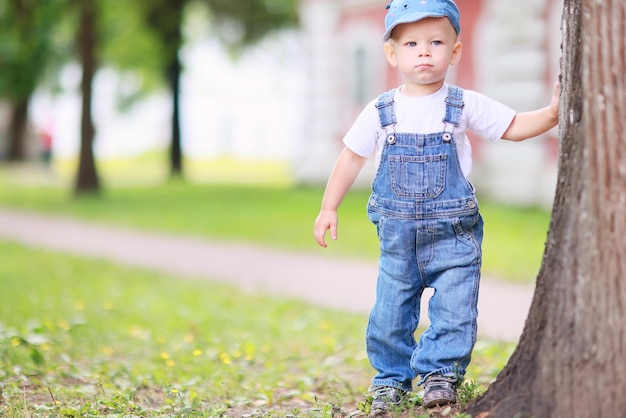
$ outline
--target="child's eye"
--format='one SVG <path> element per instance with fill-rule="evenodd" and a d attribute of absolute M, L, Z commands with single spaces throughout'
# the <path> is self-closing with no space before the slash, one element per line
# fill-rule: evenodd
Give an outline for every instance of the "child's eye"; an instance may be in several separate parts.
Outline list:
<path fill-rule="evenodd" d="M 417 43 L 412 41 L 410 42 L 409 43 L 408 41 L 407 46 L 412 47 L 418 46 L 417 45 Z"/>
<path fill-rule="evenodd" d="M 434 40 L 433 42 L 432 40 L 432 44 L 437 46 L 438 45 L 444 44 L 443 43 L 443 42 L 438 40 Z"/>

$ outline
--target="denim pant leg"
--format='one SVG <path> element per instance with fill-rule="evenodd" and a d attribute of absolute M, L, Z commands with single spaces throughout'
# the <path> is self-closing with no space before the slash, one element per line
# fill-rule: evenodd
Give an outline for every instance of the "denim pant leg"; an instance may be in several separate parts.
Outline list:
<path fill-rule="evenodd" d="M 481 249 L 483 225 L 481 216 L 477 214 L 454 220 L 440 220 L 437 230 L 434 249 L 435 253 L 446 256 L 434 258 L 432 263 L 426 268 L 428 287 L 434 288 L 434 293 L 429 302 L 429 317 L 431 324 L 421 336 L 411 362 L 413 369 L 421 376 L 422 381 L 431 374 L 441 374 L 459 378 L 463 376 L 470 361 L 472 351 L 476 340 L 477 326 L 477 308 L 481 261 Z"/>
<path fill-rule="evenodd" d="M 374 214 L 381 244 L 381 252 L 375 304 L 371 312 L 366 335 L 368 356 L 372 365 L 378 372 L 372 381 L 372 385 L 397 387 L 408 391 L 412 390 L 412 381 L 417 376 L 411 365 L 411 358 L 417 345 L 414 336 L 419 320 L 420 300 L 423 289 L 420 279 L 416 257 L 416 221 L 399 220 Z"/>

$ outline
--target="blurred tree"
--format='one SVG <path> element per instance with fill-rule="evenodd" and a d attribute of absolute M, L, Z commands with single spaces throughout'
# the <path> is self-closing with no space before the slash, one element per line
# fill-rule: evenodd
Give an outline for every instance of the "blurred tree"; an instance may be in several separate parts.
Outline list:
<path fill-rule="evenodd" d="M 139 81 L 129 91 L 119 95 L 119 105 L 124 108 L 155 86 L 154 74 L 159 67 L 157 43 L 146 34 L 140 18 L 143 11 L 136 3 L 120 3 L 116 0 L 70 0 L 71 9 L 79 11 L 78 35 L 75 39 L 76 49 L 82 68 L 81 94 L 82 98 L 81 129 L 79 164 L 74 191 L 75 196 L 98 193 L 101 189 L 93 147 L 96 131 L 92 116 L 93 83 L 101 62 L 121 73 L 128 72 L 140 75 L 134 79 Z"/>
<path fill-rule="evenodd" d="M 518 347 L 505 367 L 483 397 L 468 408 L 471 415 L 478 418 L 497 417 L 625 417 L 626 405 L 626 274 L 626 122 L 626 62 L 623 52 L 626 48 L 626 3 L 622 0 L 565 0 L 563 19 L 562 101 L 560 109 L 561 143 L 558 184 L 543 264 L 538 276 L 534 298 Z"/>
<path fill-rule="evenodd" d="M 119 0 L 101 0 L 103 7 L 100 9 L 98 31 L 99 38 L 98 53 L 103 66 L 109 69 L 113 69 L 117 75 L 117 85 L 114 85 L 118 108 L 123 111 L 129 108 L 152 92 L 163 87 L 162 66 L 163 59 L 162 47 L 153 30 L 147 28 L 145 20 L 145 10 L 139 2 L 120 3 Z"/>
<path fill-rule="evenodd" d="M 210 11 L 216 35 L 235 55 L 244 47 L 254 43 L 273 31 L 288 25 L 294 25 L 297 21 L 297 0 L 291 0 L 145 0 L 143 4 L 146 11 L 146 19 L 157 35 L 162 46 L 163 62 L 163 72 L 172 95 L 172 120 L 170 166 L 172 176 L 179 176 L 183 174 L 180 120 L 180 81 L 182 69 L 179 53 L 184 42 L 182 28 L 186 6 L 194 1 L 204 3 Z"/>
<path fill-rule="evenodd" d="M 0 0 L 0 97 L 7 100 L 11 109 L 11 117 L 8 132 L 7 156 L 8 161 L 20 161 L 26 158 L 25 140 L 27 129 L 29 101 L 36 87 L 41 80 L 50 61 L 56 58 L 53 33 L 63 11 L 64 0 L 48 0 L 44 2 L 39 2 L 28 0 Z"/>
<path fill-rule="evenodd" d="M 164 75 L 172 94 L 173 109 L 172 126 L 171 171 L 173 175 L 182 175 L 182 162 L 179 99 L 182 67 L 178 54 L 184 42 L 182 28 L 186 6 L 191 3 L 204 4 L 211 12 L 216 35 L 235 54 L 273 30 L 296 22 L 296 0 L 245 0 L 236 4 L 228 0 L 147 0 L 121 4 L 116 0 L 49 0 L 42 2 L 27 0 L 0 0 L 0 97 L 8 98 L 15 108 L 11 137 L 16 143 L 10 146 L 12 158 L 22 158 L 22 141 L 27 121 L 28 101 L 50 61 L 70 63 L 76 56 L 82 66 L 81 94 L 82 98 L 81 133 L 79 166 L 75 184 L 75 195 L 98 192 L 101 188 L 96 168 L 93 146 L 95 130 L 92 114 L 93 83 L 100 62 L 121 72 L 139 74 L 138 82 L 131 93 L 121 94 L 121 104 L 127 104 L 155 86 L 154 75 L 157 71 Z M 53 45 L 56 36 L 55 30 L 59 25 L 66 34 L 70 32 L 77 34 Z M 76 53 L 66 53 L 67 44 L 73 44 Z"/>
<path fill-rule="evenodd" d="M 82 96 L 80 148 L 79 165 L 74 192 L 77 195 L 97 193 L 100 189 L 99 177 L 96 170 L 93 143 L 95 136 L 95 128 L 92 117 L 92 107 L 93 81 L 98 65 L 96 50 L 98 42 L 97 28 L 98 18 L 98 11 L 97 2 L 93 0 L 75 0 L 79 9 L 79 24 L 76 42 L 79 56 L 82 67 L 82 73 L 81 88 Z"/>
<path fill-rule="evenodd" d="M 170 165 L 172 174 L 177 175 L 182 174 L 182 154 L 180 124 L 180 88 L 181 64 L 178 53 L 183 44 L 182 30 L 184 9 L 188 0 L 147 0 L 146 6 L 147 10 L 146 17 L 147 22 L 155 31 L 162 47 L 163 67 L 163 72 L 172 95 L 172 125 L 171 136 Z"/>

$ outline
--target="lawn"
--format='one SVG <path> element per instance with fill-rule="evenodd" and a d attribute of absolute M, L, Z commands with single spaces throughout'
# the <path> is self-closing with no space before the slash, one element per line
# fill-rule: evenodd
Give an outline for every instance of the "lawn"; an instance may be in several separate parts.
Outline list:
<path fill-rule="evenodd" d="M 230 287 L 201 280 L 190 280 L 66 255 L 29 249 L 0 241 L 0 415 L 10 417 L 94 417 L 98 416 L 179 417 L 348 417 L 368 409 L 365 396 L 372 373 L 364 351 L 365 316 L 318 308 L 297 301 L 244 293 Z M 4 168 L 0 168 L 0 206 L 149 230 L 216 239 L 253 242 L 262 245 L 374 260 L 378 256 L 374 230 L 365 217 L 366 190 L 352 190 L 340 208 L 340 239 L 323 250 L 312 240 L 312 227 L 323 191 L 321 187 L 217 185 L 170 181 L 158 186 L 105 187 L 102 195 L 73 200 L 68 187 L 59 187 L 57 182 L 19 181 Z M 540 264 L 550 214 L 543 210 L 513 208 L 481 202 L 486 225 L 484 274 L 507 280 L 532 282 Z M 515 345 L 479 341 L 461 394 L 463 403 L 485 389 L 504 365 Z M 413 397 L 409 409 L 395 416 L 410 417 L 427 416 Z M 450 410 L 437 411 L 451 417 Z"/>
<path fill-rule="evenodd" d="M 362 189 L 351 190 L 340 207 L 339 239 L 324 250 L 317 246 L 312 237 L 312 225 L 319 209 L 323 191 L 321 187 L 219 185 L 170 181 L 158 186 L 105 187 L 103 195 L 75 200 L 68 188 L 18 183 L 5 169 L 0 171 L 0 206 L 4 206 L 75 217 L 136 228 L 228 240 L 240 240 L 280 248 L 287 248 L 305 251 L 323 251 L 341 257 L 354 257 L 375 260 L 379 251 L 374 229 L 367 219 L 365 208 L 369 192 Z M 550 215 L 548 211 L 542 209 L 509 207 L 481 200 L 481 208 L 485 222 L 483 273 L 487 276 L 512 281 L 533 283 L 541 263 Z"/>
<path fill-rule="evenodd" d="M 295 301 L 239 292 L 233 288 L 200 280 L 187 280 L 107 263 L 31 249 L 0 242 L 0 413 L 4 417 L 94 417 L 98 416 L 175 417 L 253 416 L 258 417 L 332 417 L 362 409 L 371 373 L 362 343 L 367 317 L 319 308 Z M 514 345 L 479 342 L 468 375 L 471 380 L 463 393 L 471 395 L 485 388 L 508 359 Z"/>

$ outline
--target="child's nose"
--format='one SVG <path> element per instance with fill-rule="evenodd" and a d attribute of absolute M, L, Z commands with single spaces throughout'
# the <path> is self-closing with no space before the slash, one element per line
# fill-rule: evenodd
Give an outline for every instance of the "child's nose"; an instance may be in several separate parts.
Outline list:
<path fill-rule="evenodd" d="M 430 49 L 426 46 L 420 46 L 418 52 L 418 54 L 420 57 L 425 56 L 430 56 Z"/>

